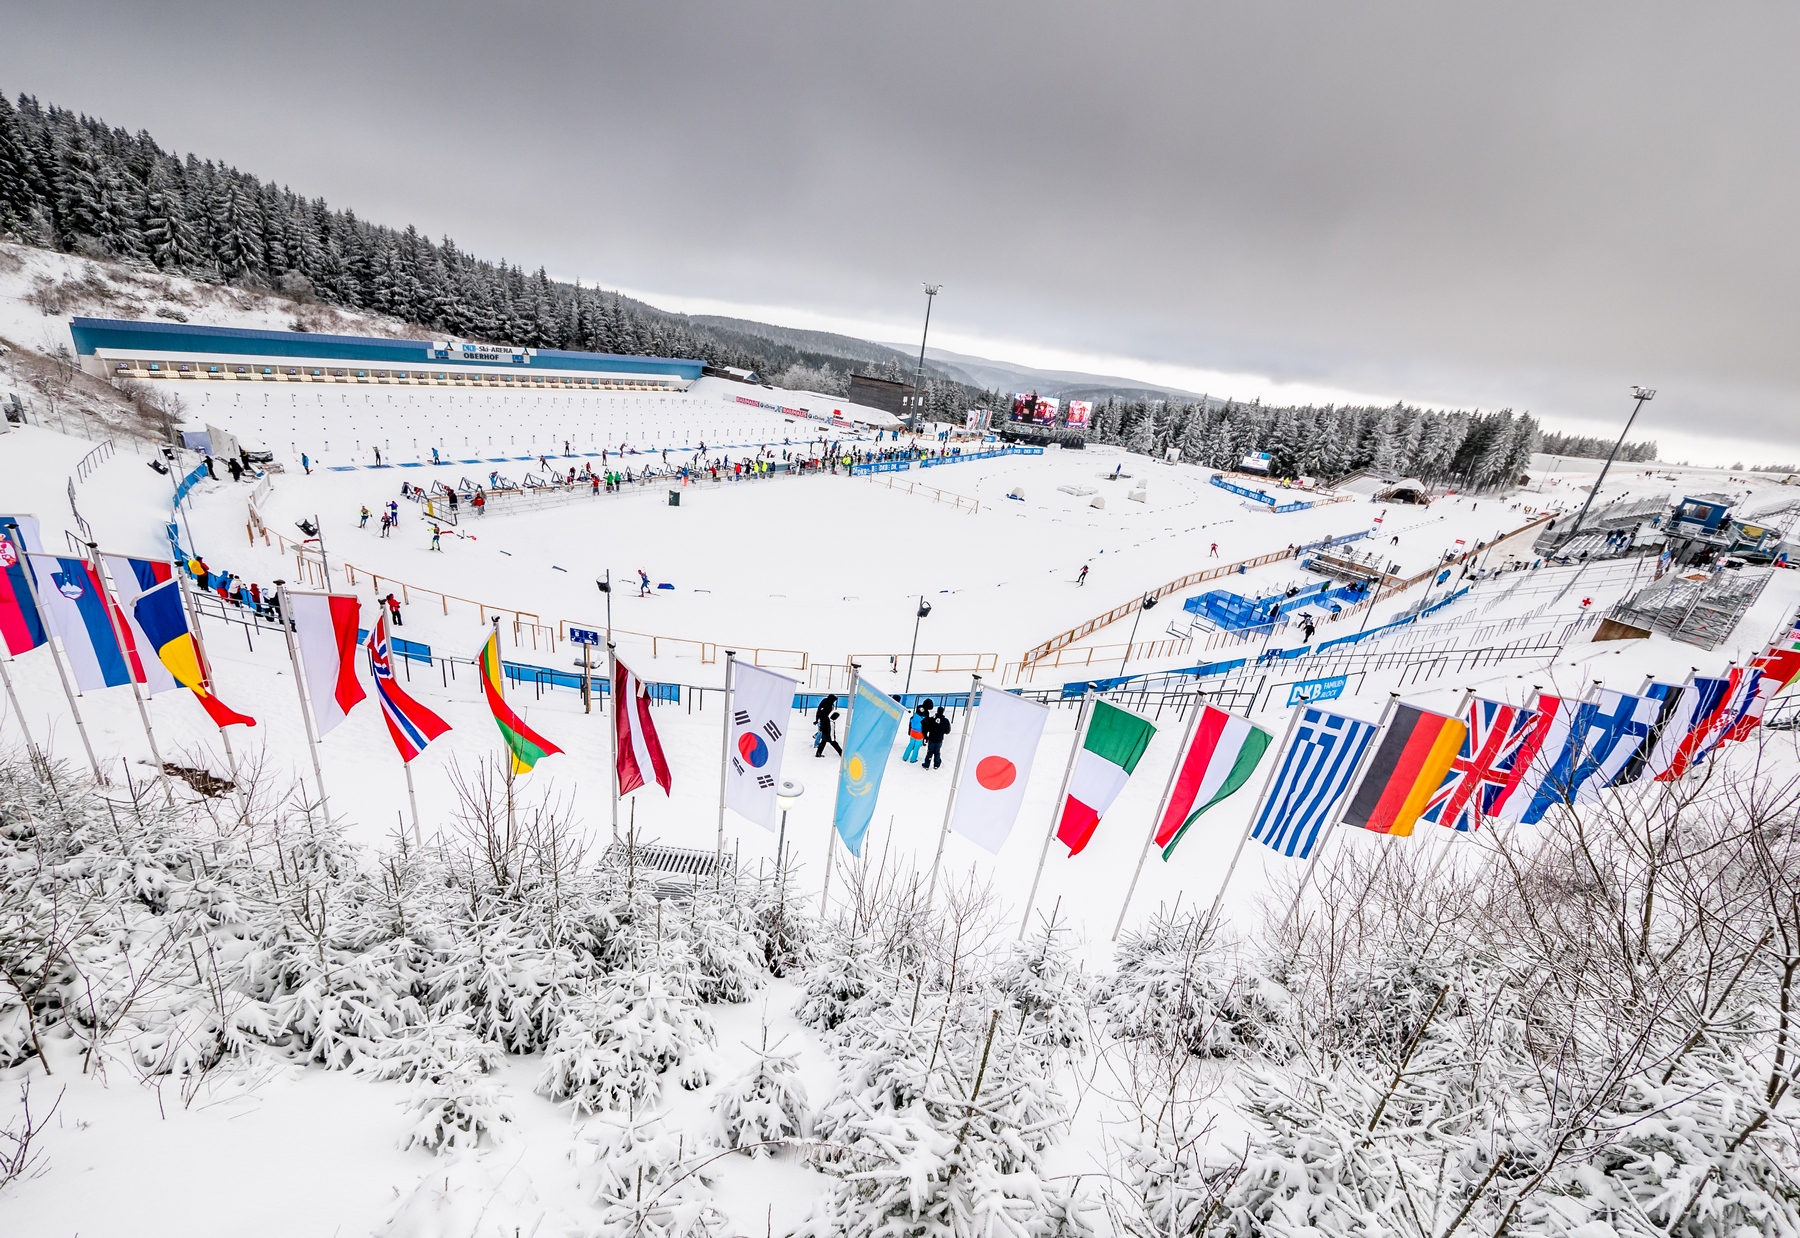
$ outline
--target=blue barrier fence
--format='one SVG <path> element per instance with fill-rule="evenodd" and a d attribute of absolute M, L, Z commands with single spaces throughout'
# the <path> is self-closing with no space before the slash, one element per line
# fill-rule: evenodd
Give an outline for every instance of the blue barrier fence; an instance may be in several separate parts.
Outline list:
<path fill-rule="evenodd" d="M 1197 665 L 1192 667 L 1153 671 L 1104 679 L 1088 680 L 1065 683 L 1062 688 L 1062 699 L 1079 698 L 1090 686 L 1098 691 L 1109 691 L 1124 687 L 1136 680 L 1180 676 L 1198 679 L 1220 676 L 1247 666 L 1248 658 L 1239 658 L 1230 660 Z"/>
<path fill-rule="evenodd" d="M 173 501 L 175 505 L 179 505 L 199 482 L 207 479 L 207 471 L 205 465 L 200 464 L 176 486 Z"/>
<path fill-rule="evenodd" d="M 863 476 L 884 473 L 908 471 L 916 464 L 920 468 L 931 468 L 952 464 L 1013 455 L 1043 455 L 1045 448 L 1033 446 L 1011 446 L 999 449 L 940 456 L 881 461 L 852 465 L 851 476 Z"/>
<path fill-rule="evenodd" d="M 1335 647 L 1359 642 L 1413 623 L 1455 602 L 1469 592 L 1471 586 L 1465 586 L 1433 603 L 1416 613 L 1360 632 L 1322 642 L 1316 646 L 1303 645 L 1295 648 L 1266 650 L 1259 658 L 1259 662 L 1291 659 L 1310 652 L 1327 650 Z"/>
<path fill-rule="evenodd" d="M 1277 501 L 1263 491 L 1255 490 L 1224 480 L 1222 476 L 1215 474 L 1210 478 L 1211 484 L 1236 495 L 1273 506 Z"/>
<path fill-rule="evenodd" d="M 1360 599 L 1362 591 L 1354 585 L 1339 585 L 1331 580 L 1308 584 L 1290 597 L 1284 593 L 1247 598 L 1228 590 L 1215 590 L 1184 600 L 1183 607 L 1186 612 L 1200 616 L 1224 630 L 1235 631 L 1267 625 L 1280 615 L 1311 605 L 1327 605 L 1336 599 L 1355 600 Z"/>

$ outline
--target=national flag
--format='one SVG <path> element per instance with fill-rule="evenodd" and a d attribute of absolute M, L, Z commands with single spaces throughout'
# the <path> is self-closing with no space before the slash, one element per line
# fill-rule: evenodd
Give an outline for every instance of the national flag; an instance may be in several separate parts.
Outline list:
<path fill-rule="evenodd" d="M 1589 724 L 1587 749 L 1573 786 L 1577 802 L 1598 802 L 1603 790 L 1609 787 L 1625 785 L 1634 779 L 1625 776 L 1625 771 L 1645 747 L 1661 711 L 1662 698 L 1650 693 L 1635 695 L 1604 688 L 1600 695 L 1593 720 Z M 1653 684 L 1652 689 L 1666 686 Z"/>
<path fill-rule="evenodd" d="M 773 833 L 778 827 L 777 789 L 797 681 L 751 664 L 736 663 L 729 703 L 728 740 L 724 774 L 725 805 Z"/>
<path fill-rule="evenodd" d="M 1537 733 L 1537 710 L 1479 698 L 1473 701 L 1466 722 L 1468 732 L 1450 769 L 1421 816 L 1425 820 L 1467 833 L 1479 828 L 1486 817 L 1496 816 L 1524 774 L 1534 750 L 1531 741 Z"/>
<path fill-rule="evenodd" d="M 1657 752 L 1651 757 L 1655 781 L 1671 781 L 1684 775 L 1711 742 L 1710 731 L 1716 724 L 1733 690 L 1741 680 L 1740 671 L 1734 668 L 1726 678 L 1696 677 L 1684 691 L 1676 712 L 1659 741 Z"/>
<path fill-rule="evenodd" d="M 1586 762 L 1590 743 L 1604 736 L 1611 720 L 1602 714 L 1600 700 L 1571 702 L 1564 698 L 1560 703 L 1557 718 L 1534 765 L 1535 778 L 1517 819 L 1527 825 L 1539 822 L 1552 806 L 1573 804 L 1582 785 L 1596 770 Z"/>
<path fill-rule="evenodd" d="M 1326 821 L 1342 798 L 1374 734 L 1377 725 L 1308 707 L 1295 727 L 1292 739 L 1280 756 L 1276 776 L 1254 824 L 1251 837 L 1286 857 L 1309 858 Z"/>
<path fill-rule="evenodd" d="M 1074 856 L 1087 846 L 1101 819 L 1122 790 L 1140 760 L 1156 729 L 1151 722 L 1102 701 L 1096 701 L 1075 765 L 1056 834 Z"/>
<path fill-rule="evenodd" d="M 859 857 L 896 736 L 907 712 L 893 697 L 877 690 L 867 679 L 859 676 L 844 740 L 833 819 L 834 827 L 852 856 Z"/>
<path fill-rule="evenodd" d="M 1706 733 L 1694 753 L 1693 762 L 1697 765 L 1742 728 L 1744 736 L 1755 723 L 1751 717 L 1751 710 L 1757 706 L 1758 696 L 1757 686 L 1763 678 L 1761 670 L 1754 664 L 1746 667 L 1732 669 L 1728 676 L 1730 683 L 1725 700 L 1708 725 Z"/>
<path fill-rule="evenodd" d="M 1033 766 L 1035 755 L 1050 712 L 1049 707 L 996 688 L 984 687 L 974 717 L 949 828 L 993 854 L 999 854 L 1017 818 Z"/>
<path fill-rule="evenodd" d="M 1206 704 L 1195 725 L 1193 739 L 1181 763 L 1167 807 L 1154 836 L 1166 862 L 1181 839 L 1202 814 L 1240 789 L 1256 768 L 1273 739 L 1268 732 L 1250 723 L 1247 719 Z"/>
<path fill-rule="evenodd" d="M 1648 773 L 1653 773 L 1653 759 L 1661 740 L 1679 709 L 1683 694 L 1682 685 L 1653 682 L 1643 695 L 1656 702 L 1655 715 L 1650 724 L 1648 735 L 1614 778 L 1613 785 L 1625 785 L 1638 781 Z"/>
<path fill-rule="evenodd" d="M 0 637 L 10 654 L 18 655 L 42 645 L 47 639 L 47 631 L 31 596 L 31 582 L 25 574 L 29 569 L 28 550 L 33 546 L 40 545 L 36 517 L 0 515 Z M 16 536 L 10 525 L 19 526 Z"/>
<path fill-rule="evenodd" d="M 380 614 L 367 640 L 376 692 L 389 733 L 403 761 L 408 763 L 422 752 L 429 743 L 451 728 L 442 719 L 410 697 L 400 686 L 394 674 L 385 614 Z"/>
<path fill-rule="evenodd" d="M 33 552 L 28 556 L 37 585 L 41 614 L 59 641 L 78 688 L 83 692 L 128 684 L 134 681 L 125 649 L 121 646 L 98 575 L 89 560 Z"/>
<path fill-rule="evenodd" d="M 1467 724 L 1456 718 L 1399 703 L 1382 735 L 1362 780 L 1345 813 L 1344 823 L 1393 836 L 1408 836 L 1450 770 L 1468 732 Z"/>
<path fill-rule="evenodd" d="M 177 581 L 171 580 L 141 594 L 132 604 L 132 615 L 138 627 L 145 635 L 148 647 L 176 681 L 193 692 L 216 726 L 240 725 L 255 726 L 255 718 L 232 711 L 210 691 L 211 676 L 189 627 Z"/>
<path fill-rule="evenodd" d="M 1771 643 L 1763 658 L 1766 663 L 1765 672 L 1778 682 L 1770 696 L 1784 689 L 1800 676 L 1800 618 L 1796 618 L 1784 635 Z"/>
<path fill-rule="evenodd" d="M 527 727 L 524 721 L 505 703 L 503 689 L 503 671 L 497 632 L 493 632 L 477 655 L 486 701 L 511 755 L 511 771 L 516 774 L 529 773 L 540 759 L 563 751 Z"/>
<path fill-rule="evenodd" d="M 1748 739 L 1751 733 L 1760 723 L 1767 704 L 1784 686 L 1773 664 L 1768 661 L 1769 654 L 1752 662 L 1752 669 L 1758 673 L 1748 693 L 1744 711 L 1726 732 L 1720 742 L 1740 742 Z"/>
<path fill-rule="evenodd" d="M 355 596 L 305 592 L 286 595 L 318 738 L 324 739 L 366 695 L 356 674 L 356 650 L 359 643 L 359 601 Z"/>
<path fill-rule="evenodd" d="M 1564 754 L 1579 703 L 1557 695 L 1539 693 L 1536 705 L 1537 714 L 1529 756 L 1521 753 L 1520 760 L 1526 768 L 1504 805 L 1495 815 L 1512 822 L 1519 822 L 1531 811 L 1545 782 L 1551 779 L 1559 758 Z"/>
<path fill-rule="evenodd" d="M 102 560 L 110 579 L 118 613 L 123 620 L 134 675 L 152 695 L 182 687 L 155 655 L 155 647 L 137 622 L 134 611 L 136 600 L 149 590 L 173 578 L 173 565 L 167 561 L 138 559 L 125 556 L 103 555 Z"/>
<path fill-rule="evenodd" d="M 647 778 L 653 778 L 667 796 L 671 791 L 672 779 L 651 715 L 649 695 L 642 681 L 622 662 L 615 659 L 615 675 L 612 687 L 614 704 L 614 721 L 617 755 L 618 792 L 621 796 L 647 785 Z"/>

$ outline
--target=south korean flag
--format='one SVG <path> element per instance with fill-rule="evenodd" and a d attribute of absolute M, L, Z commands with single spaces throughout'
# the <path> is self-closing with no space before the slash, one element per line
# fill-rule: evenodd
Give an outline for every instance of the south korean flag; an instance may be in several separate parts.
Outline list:
<path fill-rule="evenodd" d="M 793 701 L 798 682 L 752 665 L 737 662 L 733 687 L 729 700 L 728 740 L 724 772 L 724 805 L 773 832 L 778 828 L 779 816 L 776 794 L 787 733 L 793 713 Z"/>

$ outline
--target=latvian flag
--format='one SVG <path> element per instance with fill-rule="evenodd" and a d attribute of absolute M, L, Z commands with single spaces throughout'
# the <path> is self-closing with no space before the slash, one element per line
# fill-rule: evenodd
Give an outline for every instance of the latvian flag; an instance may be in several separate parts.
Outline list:
<path fill-rule="evenodd" d="M 1347 824 L 1391 835 L 1408 836 L 1450 771 L 1467 734 L 1467 725 L 1459 719 L 1401 704 L 1396 707 L 1393 718 L 1380 739 L 1363 780 L 1352 797 L 1344 819 Z"/>
<path fill-rule="evenodd" d="M 1101 701 L 1096 702 L 1082 747 L 1078 752 L 1056 836 L 1068 846 L 1071 857 L 1083 850 L 1092 837 L 1102 816 L 1117 798 L 1141 758 L 1156 730 L 1151 722 Z"/>
<path fill-rule="evenodd" d="M 646 775 L 652 776 L 667 796 L 671 790 L 672 779 L 651 715 L 649 695 L 643 682 L 621 662 L 615 659 L 614 696 L 614 723 L 616 736 L 618 792 L 621 796 L 647 785 Z"/>
<path fill-rule="evenodd" d="M 451 728 L 431 711 L 408 696 L 395 680 L 391 658 L 386 615 L 382 613 L 368 637 L 367 645 L 371 658 L 371 667 L 384 719 L 396 748 L 404 761 L 409 762 L 421 753 L 430 742 Z"/>

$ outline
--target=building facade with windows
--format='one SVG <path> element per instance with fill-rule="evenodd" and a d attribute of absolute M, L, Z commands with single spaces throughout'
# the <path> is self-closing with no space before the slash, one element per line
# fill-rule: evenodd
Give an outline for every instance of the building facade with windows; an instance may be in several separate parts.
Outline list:
<path fill-rule="evenodd" d="M 491 389 L 686 392 L 703 375 L 702 361 L 434 341 L 225 328 L 158 322 L 75 317 L 69 327 L 82 370 L 100 377 L 185 382 L 252 382 L 481 387 Z"/>

